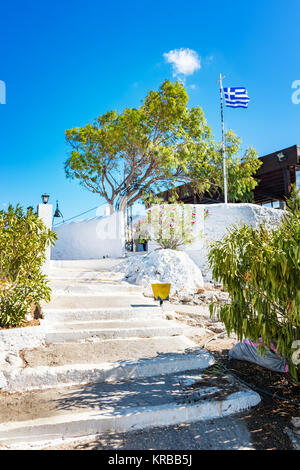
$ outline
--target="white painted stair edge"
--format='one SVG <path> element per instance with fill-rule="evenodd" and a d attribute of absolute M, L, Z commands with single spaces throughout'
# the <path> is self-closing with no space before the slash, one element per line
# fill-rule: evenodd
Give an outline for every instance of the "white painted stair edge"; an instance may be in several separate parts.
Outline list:
<path fill-rule="evenodd" d="M 162 309 L 158 306 L 152 307 L 133 307 L 121 308 L 117 307 L 103 308 L 64 308 L 66 309 L 43 307 L 43 314 L 44 320 L 57 323 L 58 322 L 64 323 L 67 321 L 91 321 L 133 319 L 157 319 L 163 317 Z"/>
<path fill-rule="evenodd" d="M 231 394 L 223 401 L 211 400 L 205 400 L 198 404 L 180 405 L 173 403 L 156 406 L 130 408 L 103 412 L 94 410 L 88 412 L 72 413 L 27 421 L 4 423 L 0 425 L 0 444 L 11 449 L 41 447 L 60 443 L 65 439 L 94 435 L 112 432 L 117 433 L 159 426 L 165 426 L 183 423 L 190 423 L 202 420 L 214 419 L 227 416 L 247 409 L 258 404 L 261 400 L 257 393 L 250 390 Z"/>
<path fill-rule="evenodd" d="M 211 366 L 215 363 L 214 357 L 208 352 L 201 348 L 198 352 L 181 354 L 179 353 L 170 353 L 164 356 L 147 359 L 141 359 L 137 361 L 132 361 L 96 364 L 71 364 L 60 366 L 40 366 L 33 368 L 15 369 L 11 371 L 4 371 L 3 373 L 5 380 L 2 391 L 14 392 L 78 385 L 89 383 L 110 382 L 120 382 L 135 378 L 149 377 L 158 375 L 197 369 L 204 369 Z"/>
<path fill-rule="evenodd" d="M 71 342 L 77 342 L 88 339 L 90 340 L 94 339 L 101 340 L 131 338 L 141 338 L 159 336 L 171 336 L 184 334 L 184 327 L 173 322 L 166 320 L 164 325 L 152 327 L 147 326 L 135 327 L 126 327 L 126 325 L 121 328 L 104 328 L 98 329 L 86 327 L 77 330 L 71 329 L 63 329 L 65 330 L 54 329 L 46 333 L 45 340 L 47 344 Z"/>

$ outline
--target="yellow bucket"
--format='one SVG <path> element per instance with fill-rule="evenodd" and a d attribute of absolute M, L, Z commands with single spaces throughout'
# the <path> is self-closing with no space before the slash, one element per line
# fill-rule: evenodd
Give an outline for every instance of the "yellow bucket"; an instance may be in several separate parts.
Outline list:
<path fill-rule="evenodd" d="M 155 300 L 159 300 L 161 303 L 166 300 L 169 300 L 169 297 L 171 285 L 170 283 L 159 283 L 157 284 L 152 284 L 152 289 Z"/>

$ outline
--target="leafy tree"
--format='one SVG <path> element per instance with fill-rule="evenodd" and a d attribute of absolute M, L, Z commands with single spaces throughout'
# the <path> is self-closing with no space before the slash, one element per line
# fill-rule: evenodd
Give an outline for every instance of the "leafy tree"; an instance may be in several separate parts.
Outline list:
<path fill-rule="evenodd" d="M 210 263 L 213 268 L 213 278 L 222 281 L 225 289 L 229 292 L 231 299 L 231 304 L 219 305 L 215 304 L 211 306 L 211 313 L 224 322 L 228 334 L 233 331 L 237 334 L 239 340 L 248 337 L 258 342 L 261 337 L 263 341 L 259 349 L 264 354 L 265 346 L 269 347 L 272 340 L 277 346 L 277 352 L 288 359 L 290 372 L 296 379 L 298 362 L 294 360 L 296 342 L 300 340 L 300 215 L 299 192 L 295 188 L 287 205 L 288 209 L 277 228 L 270 230 L 264 225 L 257 228 L 246 225 L 233 227 L 223 240 L 215 242 L 209 254 Z"/>
<path fill-rule="evenodd" d="M 253 190 L 257 184 L 257 180 L 253 177 L 262 164 L 262 163 L 257 157 L 257 152 L 251 147 L 246 150 L 242 158 L 238 156 L 241 152 L 241 141 L 233 131 L 229 130 L 225 136 L 226 164 L 228 179 L 228 201 L 233 202 L 237 201 L 242 202 L 252 202 L 253 198 Z M 223 190 L 223 159 L 220 150 L 216 155 L 216 166 L 218 173 L 215 178 L 218 182 L 217 191 L 222 194 Z M 221 149 L 221 143 L 217 148 Z"/>
<path fill-rule="evenodd" d="M 195 191 L 202 193 L 208 190 L 221 190 L 223 185 L 222 158 L 219 146 L 214 143 L 211 131 L 200 107 L 188 108 L 188 96 L 182 84 L 178 82 L 172 83 L 166 80 L 157 91 L 150 91 L 138 109 L 128 108 L 121 113 L 111 111 L 99 116 L 93 124 L 66 130 L 66 138 L 72 149 L 70 155 L 65 164 L 67 178 L 75 178 L 87 189 L 102 196 L 109 203 L 112 213 L 115 208 L 124 209 L 126 204 L 132 204 L 141 198 L 148 202 L 154 193 L 186 183 L 190 183 Z M 233 200 L 247 196 L 256 183 L 252 175 L 260 165 L 254 149 L 249 149 L 242 161 L 234 158 L 239 149 L 239 139 L 230 131 L 227 135 L 227 145 L 229 184 L 229 194 Z"/>
<path fill-rule="evenodd" d="M 56 239 L 56 233 L 46 228 L 42 220 L 34 213 L 30 210 L 25 214 L 23 210 L 19 205 L 15 209 L 10 205 L 6 211 L 0 211 L 0 327 L 18 327 L 25 319 L 25 315 L 29 313 L 32 305 L 37 305 L 41 300 L 50 301 L 50 290 L 46 276 L 42 274 L 41 268 L 46 258 L 45 254 L 47 246 L 54 243 Z"/>

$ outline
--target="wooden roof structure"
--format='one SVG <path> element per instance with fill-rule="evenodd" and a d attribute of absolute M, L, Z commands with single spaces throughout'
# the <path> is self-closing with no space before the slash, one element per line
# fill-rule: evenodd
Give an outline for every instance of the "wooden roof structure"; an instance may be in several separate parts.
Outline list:
<path fill-rule="evenodd" d="M 272 203 L 276 201 L 285 201 L 290 195 L 292 184 L 296 183 L 296 180 L 300 181 L 300 146 L 295 145 L 260 157 L 262 164 L 255 177 L 259 181 L 254 191 L 254 202 L 258 204 L 265 204 Z M 224 202 L 224 198 L 222 194 L 217 194 L 214 199 L 208 195 L 201 196 L 194 193 L 191 187 L 187 184 L 177 187 L 178 196 L 184 203 L 195 204 L 207 204 Z M 167 202 L 171 194 L 169 191 L 165 191 L 159 195 Z M 299 176 L 297 177 L 297 171 Z"/>
<path fill-rule="evenodd" d="M 259 158 L 263 163 L 256 175 L 256 178 L 260 181 L 254 191 L 254 199 L 256 203 L 263 204 L 278 200 L 283 202 L 290 194 L 292 184 L 296 183 L 297 171 L 300 171 L 300 147 L 296 145 L 292 146 L 264 156 Z"/>

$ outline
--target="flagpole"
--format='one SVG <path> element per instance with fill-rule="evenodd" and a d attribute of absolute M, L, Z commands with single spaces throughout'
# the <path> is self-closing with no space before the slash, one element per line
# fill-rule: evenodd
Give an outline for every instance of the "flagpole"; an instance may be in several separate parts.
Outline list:
<path fill-rule="evenodd" d="M 226 205 L 228 201 L 227 194 L 227 174 L 226 165 L 225 144 L 225 140 L 224 125 L 223 104 L 223 89 L 222 80 L 226 77 L 221 74 L 220 75 L 220 79 L 218 80 L 220 83 L 220 95 L 221 115 L 222 135 L 222 147 L 223 165 L 224 185 L 224 201 Z"/>

